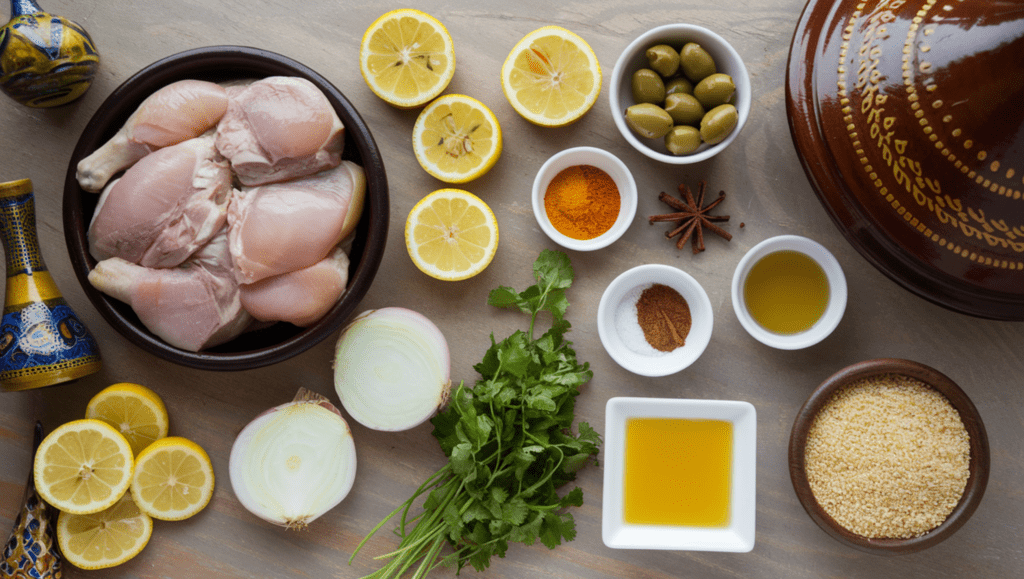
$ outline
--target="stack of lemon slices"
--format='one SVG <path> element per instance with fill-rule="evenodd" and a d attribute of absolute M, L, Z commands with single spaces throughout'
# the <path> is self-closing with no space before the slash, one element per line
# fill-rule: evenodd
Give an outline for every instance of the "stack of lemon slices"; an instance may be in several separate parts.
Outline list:
<path fill-rule="evenodd" d="M 121 564 L 137 555 L 149 541 L 153 526 L 152 519 L 179 520 L 195 515 L 209 503 L 214 489 L 214 475 L 209 457 L 203 449 L 187 439 L 167 436 L 169 420 L 164 403 L 156 393 L 142 385 L 122 383 L 103 389 L 88 404 L 85 419 L 69 422 L 52 431 L 40 444 L 33 467 L 35 485 L 40 496 L 60 511 L 57 524 L 57 537 L 62 553 L 69 562 L 83 569 L 101 569 Z"/>

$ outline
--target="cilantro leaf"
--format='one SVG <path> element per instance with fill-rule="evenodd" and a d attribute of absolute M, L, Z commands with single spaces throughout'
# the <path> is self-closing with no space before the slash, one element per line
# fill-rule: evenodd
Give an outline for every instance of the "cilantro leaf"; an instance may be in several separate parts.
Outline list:
<path fill-rule="evenodd" d="M 495 307 L 517 309 L 531 317 L 528 331 L 517 330 L 499 343 L 492 334 L 482 361 L 473 367 L 481 376 L 471 389 L 460 383 L 447 407 L 432 418 L 433 433 L 449 462 L 424 482 L 416 492 L 367 535 L 354 554 L 388 520 L 401 513 L 400 546 L 384 557 L 394 559 L 372 576 L 378 579 L 396 579 L 404 570 L 415 569 L 414 579 L 420 579 L 439 566 L 454 567 L 457 572 L 468 565 L 479 571 L 487 569 L 493 556 L 504 557 L 510 541 L 530 545 L 539 540 L 551 549 L 576 537 L 575 521 L 567 509 L 583 505 L 583 491 L 577 487 L 561 496 L 558 489 L 575 478 L 577 470 L 595 460 L 601 440 L 597 432 L 585 422 L 579 423 L 578 434 L 573 434 L 575 398 L 593 374 L 587 363 L 578 361 L 571 343 L 564 338 L 572 327 L 564 317 L 569 304 L 566 294 L 575 275 L 566 253 L 544 249 L 533 265 L 535 283 L 520 292 L 504 285 L 489 292 L 487 303 Z M 533 333 L 540 313 L 549 311 L 551 325 L 536 340 Z M 450 554 L 439 555 L 446 541 L 454 548 Z M 421 513 L 410 512 L 424 494 Z"/>

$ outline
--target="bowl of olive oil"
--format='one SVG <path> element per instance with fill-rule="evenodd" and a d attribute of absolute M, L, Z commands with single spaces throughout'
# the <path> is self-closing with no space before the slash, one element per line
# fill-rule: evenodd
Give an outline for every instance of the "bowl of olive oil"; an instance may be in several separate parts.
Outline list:
<path fill-rule="evenodd" d="M 606 411 L 602 539 L 611 548 L 747 552 L 753 549 L 755 536 L 756 460 L 756 411 L 750 403 L 739 401 L 614 397 L 607 402 Z"/>
<path fill-rule="evenodd" d="M 805 237 L 785 235 L 767 239 L 751 248 L 736 267 L 732 281 L 732 300 L 734 310 L 741 324 L 752 337 L 771 347 L 790 350 L 805 348 L 823 341 L 838 325 L 846 308 L 847 286 L 842 269 L 835 257 L 822 245 Z"/>

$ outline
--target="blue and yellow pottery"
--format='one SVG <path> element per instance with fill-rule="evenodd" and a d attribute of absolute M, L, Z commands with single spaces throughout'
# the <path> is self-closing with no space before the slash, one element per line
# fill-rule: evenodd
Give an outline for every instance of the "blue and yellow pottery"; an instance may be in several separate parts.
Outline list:
<path fill-rule="evenodd" d="M 6 294 L 0 331 L 0 387 L 5 390 L 14 391 L 43 387 L 77 379 L 100 370 L 101 360 L 96 342 L 63 297 L 46 267 L 40 252 L 36 230 L 34 196 L 30 179 L 0 183 L 0 234 L 6 257 Z"/>
<path fill-rule="evenodd" d="M 89 34 L 79 25 L 63 17 L 44 12 L 33 0 L 11 0 L 11 20 L 0 29 L 0 89 L 16 101 L 27 106 L 41 108 L 58 106 L 71 102 L 84 94 L 91 84 L 99 64 L 99 55 Z"/>
<path fill-rule="evenodd" d="M 62 558 L 58 549 L 55 526 L 56 509 L 46 503 L 36 491 L 30 467 L 22 508 L 16 518 L 11 535 L 4 547 L 0 564 L 0 577 L 7 579 L 59 579 L 63 576 L 62 569 Z M 34 449 L 37 449 L 42 439 L 42 425 L 37 421 L 35 428 Z"/>

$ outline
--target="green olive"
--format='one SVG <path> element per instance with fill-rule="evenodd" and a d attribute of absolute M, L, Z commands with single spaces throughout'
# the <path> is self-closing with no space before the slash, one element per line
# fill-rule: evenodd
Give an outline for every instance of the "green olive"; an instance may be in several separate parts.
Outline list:
<path fill-rule="evenodd" d="M 709 144 L 716 144 L 721 142 L 731 133 L 738 123 L 738 114 L 735 106 L 728 104 L 724 104 L 718 106 L 707 112 L 701 121 L 700 126 L 700 134 L 703 141 Z"/>
<path fill-rule="evenodd" d="M 698 83 L 694 89 L 693 94 L 705 108 L 710 109 L 726 103 L 730 101 L 735 91 L 735 86 L 732 77 L 726 74 L 720 73 L 715 73 L 705 78 Z"/>
<path fill-rule="evenodd" d="M 635 72 L 632 77 L 632 92 L 634 101 L 638 103 L 646 103 L 661 104 L 665 98 L 665 88 L 664 81 L 658 73 L 650 69 L 640 69 Z"/>
<path fill-rule="evenodd" d="M 650 67 L 664 77 L 669 77 L 675 74 L 679 67 L 680 61 L 679 53 L 673 48 L 665 43 L 647 48 L 646 54 Z"/>
<path fill-rule="evenodd" d="M 697 43 L 691 42 L 684 45 L 680 52 L 680 63 L 684 73 L 691 81 L 696 83 L 702 80 L 706 77 L 717 72 L 717 69 L 714 61 L 710 54 Z"/>
<path fill-rule="evenodd" d="M 633 131 L 646 138 L 661 138 L 673 127 L 672 117 L 663 109 L 655 104 L 647 103 L 642 103 L 629 106 L 625 113 L 627 123 Z"/>
<path fill-rule="evenodd" d="M 693 94 L 694 86 L 688 79 L 682 76 L 678 76 L 665 81 L 666 92 L 666 96 L 677 93 Z"/>
<path fill-rule="evenodd" d="M 700 132 L 694 127 L 686 125 L 676 125 L 665 136 L 665 145 L 669 152 L 675 155 L 687 155 L 697 150 L 701 143 L 701 139 Z"/>
<path fill-rule="evenodd" d="M 693 95 L 682 93 L 676 93 L 666 97 L 664 108 L 672 118 L 675 124 L 690 125 L 697 126 L 705 114 L 705 110 L 701 103 Z"/>

